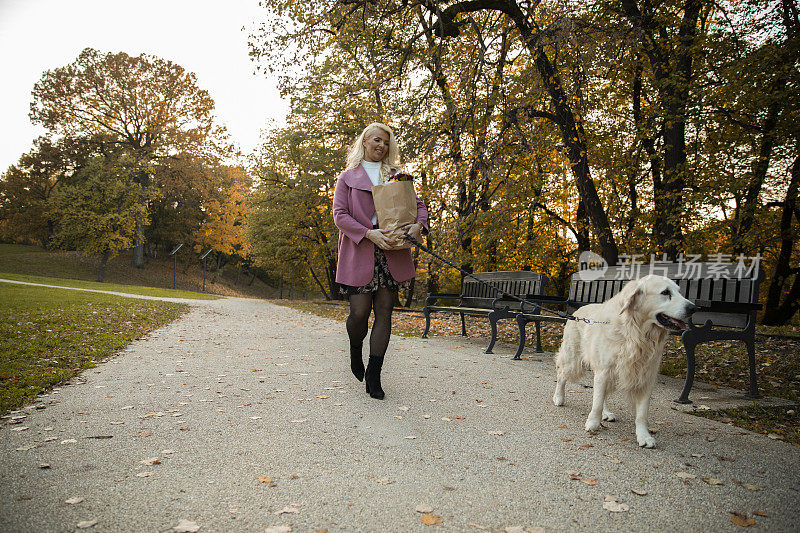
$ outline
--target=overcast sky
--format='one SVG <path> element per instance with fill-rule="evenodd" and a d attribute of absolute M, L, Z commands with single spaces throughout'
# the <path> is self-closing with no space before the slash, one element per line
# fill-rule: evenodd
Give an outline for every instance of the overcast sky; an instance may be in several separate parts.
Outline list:
<path fill-rule="evenodd" d="M 263 19 L 257 0 L 138 0 L 134 2 L 110 0 L 0 0 L 0 160 L 0 174 L 32 148 L 32 142 L 43 130 L 33 127 L 28 117 L 32 89 L 44 71 L 72 63 L 84 48 L 91 47 L 104 52 L 125 52 L 132 56 L 146 53 L 170 60 L 197 75 L 199 86 L 208 91 L 216 103 L 216 113 L 219 121 L 227 126 L 233 140 L 247 153 L 257 145 L 261 129 L 275 123 L 282 124 L 289 106 L 279 98 L 275 80 L 256 73 L 248 55 L 247 36 L 252 23 Z"/>

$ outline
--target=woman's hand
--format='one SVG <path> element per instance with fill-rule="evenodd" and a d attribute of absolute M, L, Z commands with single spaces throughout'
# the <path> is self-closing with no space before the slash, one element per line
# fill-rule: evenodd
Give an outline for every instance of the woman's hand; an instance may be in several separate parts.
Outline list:
<path fill-rule="evenodd" d="M 393 238 L 389 237 L 386 233 L 386 230 L 376 229 L 371 229 L 366 232 L 365 237 L 368 239 L 381 249 L 386 250 L 392 249 L 395 243 Z"/>
<path fill-rule="evenodd" d="M 415 224 L 410 224 L 402 227 L 403 233 L 408 233 L 410 237 L 419 242 L 421 238 L 422 225 L 418 223 L 413 223 Z"/>

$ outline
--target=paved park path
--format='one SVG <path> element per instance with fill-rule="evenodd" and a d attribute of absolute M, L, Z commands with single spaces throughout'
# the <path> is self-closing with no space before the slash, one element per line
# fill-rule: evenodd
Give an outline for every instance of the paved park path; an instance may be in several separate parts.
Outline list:
<path fill-rule="evenodd" d="M 566 407 L 556 408 L 551 401 L 554 378 L 552 353 L 512 362 L 513 346 L 499 346 L 494 355 L 483 355 L 483 340 L 457 338 L 393 338 L 384 368 L 385 401 L 371 400 L 349 372 L 343 324 L 257 300 L 231 299 L 195 301 L 185 317 L 129 345 L 124 351 L 16 413 L 0 425 L 0 532 L 73 531 L 80 522 L 96 523 L 89 531 L 171 531 L 184 519 L 207 531 L 280 531 L 275 526 L 290 526 L 292 531 L 463 531 L 580 530 L 603 531 L 738 531 L 733 511 L 756 521 L 748 530 L 797 531 L 800 508 L 800 448 L 676 410 L 672 401 L 682 382 L 662 377 L 654 395 L 651 421 L 659 447 L 647 451 L 636 446 L 630 409 L 619 397 L 610 402 L 618 420 L 593 437 L 582 430 L 592 390 L 571 384 Z M 697 386 L 691 396 L 698 404 L 731 401 L 731 393 Z"/>

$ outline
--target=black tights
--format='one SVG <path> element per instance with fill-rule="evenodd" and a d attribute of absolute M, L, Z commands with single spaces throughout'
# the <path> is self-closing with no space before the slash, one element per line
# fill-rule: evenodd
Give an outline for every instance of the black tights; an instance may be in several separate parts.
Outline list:
<path fill-rule="evenodd" d="M 375 317 L 369 343 L 369 355 L 383 358 L 387 349 L 391 332 L 391 318 L 394 302 L 394 292 L 384 287 L 379 287 L 376 291 L 366 293 L 350 295 L 350 313 L 346 322 L 346 326 L 351 346 L 361 346 L 368 330 L 368 321 L 371 311 L 374 311 Z"/>

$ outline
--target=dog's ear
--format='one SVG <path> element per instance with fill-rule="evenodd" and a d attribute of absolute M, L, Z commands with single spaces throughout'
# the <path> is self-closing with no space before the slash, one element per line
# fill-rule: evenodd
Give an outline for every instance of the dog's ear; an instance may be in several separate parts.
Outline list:
<path fill-rule="evenodd" d="M 634 286 L 624 298 L 622 307 L 619 314 L 623 314 L 624 312 L 632 310 L 636 304 L 638 300 L 639 296 L 641 296 L 643 292 L 638 282 L 634 284 Z"/>

